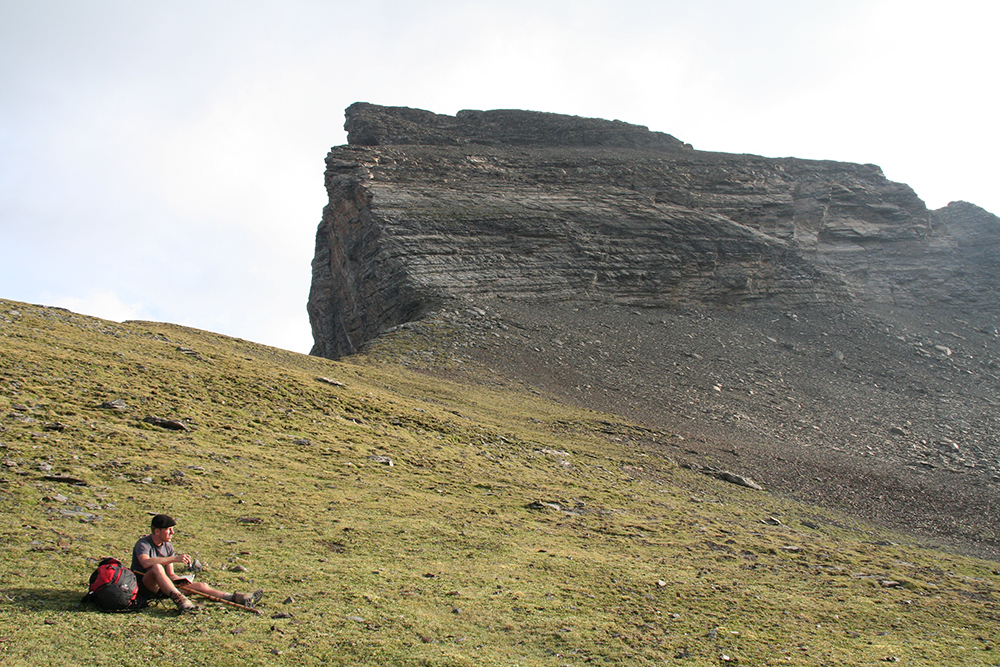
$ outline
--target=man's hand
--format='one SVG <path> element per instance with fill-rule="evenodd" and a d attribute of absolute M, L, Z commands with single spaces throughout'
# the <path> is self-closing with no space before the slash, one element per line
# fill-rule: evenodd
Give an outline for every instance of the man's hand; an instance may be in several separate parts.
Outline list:
<path fill-rule="evenodd" d="M 187 554 L 181 554 L 179 555 L 175 555 L 173 562 L 182 563 L 186 565 L 190 565 L 192 561 L 191 555 Z"/>

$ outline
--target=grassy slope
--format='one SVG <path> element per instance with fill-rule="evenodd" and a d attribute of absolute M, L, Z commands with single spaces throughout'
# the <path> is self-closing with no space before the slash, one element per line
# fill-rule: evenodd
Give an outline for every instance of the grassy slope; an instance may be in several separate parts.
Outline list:
<path fill-rule="evenodd" d="M 288 664 L 468 665 L 719 664 L 727 655 L 734 664 L 870 664 L 895 657 L 908 664 L 1000 665 L 996 564 L 925 550 L 841 517 L 676 468 L 661 446 L 668 436 L 637 429 L 615 418 L 560 406 L 530 393 L 448 383 L 367 356 L 336 363 L 168 324 L 107 322 L 54 309 L 0 301 L 0 663 L 5 665 Z M 77 604 L 96 559 L 109 554 L 125 559 L 153 513 L 167 511 L 181 522 L 175 544 L 211 566 L 201 577 L 226 589 L 266 589 L 263 617 L 216 605 L 195 616 L 178 617 L 170 604 L 131 615 L 101 615 Z M 174 433 L 139 421 L 147 415 L 186 420 L 192 430 Z M 46 480 L 53 472 L 84 479 L 87 487 Z M 102 402 L 121 398 L 128 411 L 101 409 Z M 371 457 L 391 457 L 392 467 Z"/>

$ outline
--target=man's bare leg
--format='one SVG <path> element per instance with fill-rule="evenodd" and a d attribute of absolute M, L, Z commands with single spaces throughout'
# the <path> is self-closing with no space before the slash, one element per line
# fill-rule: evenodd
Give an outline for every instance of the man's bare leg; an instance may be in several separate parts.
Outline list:
<path fill-rule="evenodd" d="M 204 595 L 208 595 L 227 602 L 231 602 L 251 608 L 255 608 L 257 603 L 263 596 L 262 589 L 252 593 L 238 593 L 240 592 L 227 593 L 212 588 L 207 584 L 200 582 L 195 582 L 190 584 L 181 584 L 183 590 Z"/>
<path fill-rule="evenodd" d="M 181 612 L 196 611 L 198 607 L 184 596 L 176 587 L 167 575 L 163 566 L 158 564 L 152 566 L 143 576 L 142 580 L 143 586 L 153 593 L 161 592 L 173 600 Z"/>
<path fill-rule="evenodd" d="M 228 599 L 228 594 L 213 588 L 204 582 L 190 582 L 192 583 L 182 584 L 185 588 L 202 594 L 223 599 Z"/>
<path fill-rule="evenodd" d="M 253 606 L 260 598 L 263 592 L 249 593 L 251 594 L 228 593 L 215 589 L 203 582 L 192 582 L 187 584 L 182 584 L 186 589 L 206 595 L 248 606 Z M 183 593 L 178 590 L 174 582 L 169 579 L 162 565 L 154 565 L 143 577 L 143 585 L 152 592 L 161 591 L 176 602 L 175 595 L 183 597 Z"/>

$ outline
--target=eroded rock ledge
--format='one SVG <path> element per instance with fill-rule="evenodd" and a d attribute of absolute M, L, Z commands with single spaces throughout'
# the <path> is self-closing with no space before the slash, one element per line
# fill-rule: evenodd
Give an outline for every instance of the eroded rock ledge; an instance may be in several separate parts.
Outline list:
<path fill-rule="evenodd" d="M 313 354 L 333 358 L 352 353 L 386 329 L 414 319 L 452 299 L 489 297 L 557 301 L 570 297 L 650 307 L 692 303 L 738 306 L 760 301 L 783 305 L 861 302 L 900 306 L 945 303 L 996 307 L 998 280 L 993 274 L 1000 237 L 1000 220 L 970 204 L 958 203 L 932 213 L 907 185 L 886 180 L 878 166 L 696 151 L 674 137 L 627 123 L 523 111 L 463 111 L 452 117 L 420 110 L 358 103 L 346 109 L 349 145 L 333 148 L 327 157 L 326 185 L 330 198 L 317 234 L 309 312 L 315 340 Z"/>
<path fill-rule="evenodd" d="M 617 148 L 648 148 L 670 150 L 690 149 L 690 146 L 667 134 L 649 131 L 647 127 L 621 122 L 519 110 L 461 111 L 455 116 L 439 115 L 429 111 L 400 107 L 383 107 L 366 103 L 354 103 L 345 112 L 349 144 L 365 146 L 408 145 L 477 145 L 541 147 L 546 146 L 604 147 Z"/>

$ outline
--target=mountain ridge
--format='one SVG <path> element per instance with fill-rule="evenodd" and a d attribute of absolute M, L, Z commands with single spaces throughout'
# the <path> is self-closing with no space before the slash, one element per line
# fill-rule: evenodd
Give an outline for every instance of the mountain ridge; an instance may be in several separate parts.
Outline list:
<path fill-rule="evenodd" d="M 327 185 L 331 202 L 318 231 L 309 308 L 317 355 L 332 357 L 348 353 L 386 328 L 414 318 L 452 296 L 493 291 L 513 293 L 523 286 L 530 298 L 546 297 L 539 285 L 552 285 L 552 296 L 589 290 L 605 297 L 662 303 L 690 301 L 724 303 L 765 299 L 797 303 L 861 300 L 893 306 L 951 302 L 996 308 L 997 279 L 989 270 L 1000 236 L 998 219 L 972 205 L 959 203 L 931 212 L 908 186 L 888 181 L 876 165 L 698 152 L 692 149 L 635 147 L 635 136 L 656 135 L 639 126 L 627 126 L 618 146 L 610 138 L 594 145 L 565 145 L 556 131 L 553 143 L 522 144 L 522 116 L 512 129 L 512 145 L 504 146 L 503 115 L 490 132 L 490 145 L 470 144 L 468 126 L 442 137 L 452 127 L 431 112 L 356 104 L 346 110 L 351 135 L 371 143 L 334 148 L 327 157 Z M 970 262 L 961 255 L 971 246 L 991 249 L 981 262 Z M 563 117 L 571 127 L 581 119 L 539 113 L 547 128 Z M 620 130 L 618 122 L 589 120 L 613 132 Z M 388 118 L 407 123 L 385 130 Z"/>
<path fill-rule="evenodd" d="M 524 131 L 532 112 L 517 112 L 512 145 L 503 145 L 505 112 L 498 112 L 483 144 L 470 138 L 478 112 L 462 112 L 455 117 L 363 104 L 347 108 L 347 126 L 369 144 L 334 147 L 327 158 L 326 184 L 331 197 L 318 231 L 309 309 L 315 342 L 313 354 L 335 358 L 364 349 L 403 327 L 422 332 L 427 321 L 456 325 L 468 340 L 426 344 L 452 346 L 486 365 L 557 396 L 713 442 L 711 456 L 737 448 L 750 474 L 785 492 L 848 506 L 865 516 L 951 538 L 994 553 L 999 542 L 993 517 L 1000 462 L 994 419 L 1000 383 L 999 219 L 978 207 L 960 201 L 931 212 L 909 186 L 888 181 L 876 165 L 700 152 L 675 139 L 655 148 L 634 139 L 645 127 L 589 119 L 607 132 L 592 146 Z M 560 117 L 541 113 L 542 126 L 552 128 Z M 564 117 L 570 129 L 581 119 Z"/>

